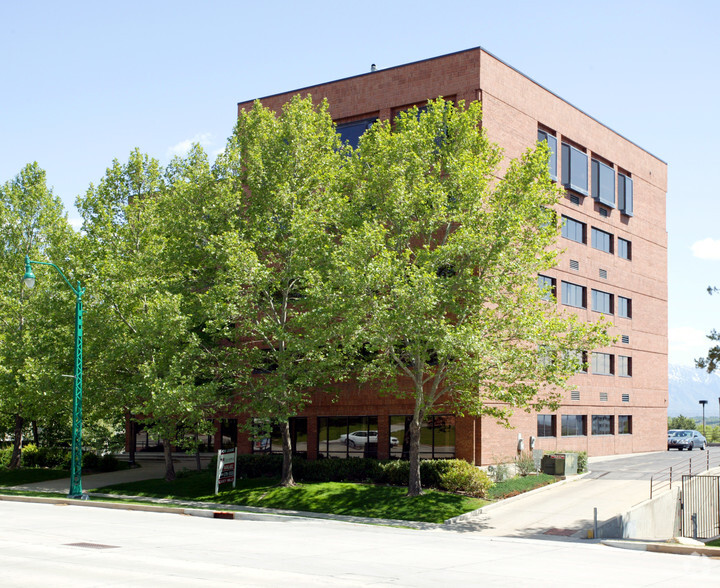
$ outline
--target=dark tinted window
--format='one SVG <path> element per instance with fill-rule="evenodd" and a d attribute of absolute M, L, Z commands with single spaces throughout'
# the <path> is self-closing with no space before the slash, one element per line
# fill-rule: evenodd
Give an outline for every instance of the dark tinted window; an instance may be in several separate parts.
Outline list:
<path fill-rule="evenodd" d="M 538 285 L 541 290 L 546 290 L 542 298 L 545 300 L 551 301 L 555 295 L 555 279 L 547 276 L 539 275 L 538 278 Z"/>
<path fill-rule="evenodd" d="M 592 305 L 591 307 L 593 311 L 609 314 L 613 314 L 613 298 L 612 294 L 594 289 L 592 291 Z"/>
<path fill-rule="evenodd" d="M 629 260 L 631 259 L 631 242 L 622 238 L 618 238 L 618 257 Z"/>
<path fill-rule="evenodd" d="M 591 246 L 602 251 L 609 253 L 613 253 L 612 239 L 612 234 L 606 232 L 593 227 L 591 231 Z"/>
<path fill-rule="evenodd" d="M 629 216 L 633 216 L 633 180 L 627 176 L 618 173 L 618 207 L 620 211 Z"/>
<path fill-rule="evenodd" d="M 569 217 L 563 216 L 562 219 L 562 223 L 561 232 L 562 236 L 569 239 L 581 243 L 586 243 L 585 230 L 585 224 Z"/>
<path fill-rule="evenodd" d="M 609 435 L 613 434 L 613 420 L 614 420 L 612 415 L 592 415 L 592 435 Z"/>
<path fill-rule="evenodd" d="M 555 437 L 555 415 L 540 415 L 540 413 L 537 417 L 537 437 Z"/>
<path fill-rule="evenodd" d="M 613 358 L 612 354 L 602 353 L 592 353 L 591 365 L 592 373 L 600 375 L 612 375 L 614 371 Z"/>
<path fill-rule="evenodd" d="M 592 160 L 592 175 L 593 197 L 600 202 L 611 207 L 615 208 L 615 174 L 613 168 L 603 163 L 596 160 Z"/>
<path fill-rule="evenodd" d="M 342 141 L 350 144 L 353 148 L 357 148 L 360 136 L 378 119 L 372 118 L 337 125 L 337 132 L 341 135 Z"/>
<path fill-rule="evenodd" d="M 547 144 L 550 151 L 550 155 L 548 164 L 549 168 L 549 172 L 552 179 L 557 180 L 557 138 L 551 134 L 541 130 L 538 130 L 538 141 L 540 142 L 545 141 Z"/>
<path fill-rule="evenodd" d="M 632 318 L 632 303 L 631 299 L 622 296 L 618 296 L 618 316 L 622 318 Z"/>
<path fill-rule="evenodd" d="M 582 415 L 563 415 L 561 418 L 561 436 L 580 436 L 585 435 L 585 423 L 584 425 L 585 417 Z"/>
<path fill-rule="evenodd" d="M 566 282 L 562 282 L 562 290 L 561 294 L 562 298 L 562 304 L 582 308 L 586 308 L 585 293 L 585 287 Z"/>
<path fill-rule="evenodd" d="M 565 187 L 576 191 L 584 195 L 588 195 L 588 158 L 586 154 L 579 150 L 563 142 L 562 147 L 562 182 Z"/>

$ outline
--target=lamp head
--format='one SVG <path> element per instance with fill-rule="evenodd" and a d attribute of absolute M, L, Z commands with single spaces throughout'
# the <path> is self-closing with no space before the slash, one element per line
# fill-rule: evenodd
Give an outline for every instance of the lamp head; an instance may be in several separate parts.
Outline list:
<path fill-rule="evenodd" d="M 26 254 L 25 259 L 25 273 L 23 277 L 23 282 L 26 287 L 32 289 L 35 284 L 35 277 L 32 271 L 30 261 L 28 256 Z"/>

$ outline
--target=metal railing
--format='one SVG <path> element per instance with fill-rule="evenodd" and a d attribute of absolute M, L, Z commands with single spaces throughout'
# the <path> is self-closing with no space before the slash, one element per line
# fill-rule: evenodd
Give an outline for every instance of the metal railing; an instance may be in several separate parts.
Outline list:
<path fill-rule="evenodd" d="M 703 476 L 696 476 L 682 475 L 682 505 L 680 513 L 681 527 L 681 536 L 696 539 L 710 539 L 717 536 L 720 532 L 720 476 L 707 475 Z"/>
<path fill-rule="evenodd" d="M 686 460 L 679 462 L 652 475 L 650 479 L 650 499 L 656 493 L 665 489 L 671 489 L 673 485 L 681 482 L 682 476 L 693 476 L 720 466 L 720 451 L 712 451 L 708 448 L 703 455 L 690 457 Z"/>

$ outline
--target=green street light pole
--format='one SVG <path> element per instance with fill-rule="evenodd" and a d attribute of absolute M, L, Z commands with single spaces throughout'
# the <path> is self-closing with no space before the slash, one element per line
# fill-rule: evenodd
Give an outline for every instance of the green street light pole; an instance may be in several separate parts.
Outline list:
<path fill-rule="evenodd" d="M 47 265 L 55 268 L 76 296 L 75 335 L 74 368 L 73 403 L 71 455 L 71 480 L 68 498 L 83 498 L 81 475 L 82 475 L 82 344 L 83 338 L 82 315 L 82 296 L 85 291 L 77 281 L 77 288 L 74 288 L 59 267 L 52 263 L 31 260 L 25 255 L 25 273 L 23 280 L 26 287 L 33 288 L 35 284 L 35 277 L 32 271 L 31 264 Z"/>

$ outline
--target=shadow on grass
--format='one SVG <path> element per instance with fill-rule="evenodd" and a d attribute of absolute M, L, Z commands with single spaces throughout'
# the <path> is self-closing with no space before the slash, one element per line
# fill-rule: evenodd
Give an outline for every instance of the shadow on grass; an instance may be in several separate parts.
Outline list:
<path fill-rule="evenodd" d="M 60 469 L 30 468 L 21 468 L 12 470 L 5 468 L 0 468 L 0 486 L 14 486 L 65 478 L 70 476 L 69 471 Z"/>
<path fill-rule="evenodd" d="M 238 481 L 235 489 L 229 488 L 214 496 L 214 479 L 211 473 L 203 472 L 183 475 L 173 482 L 168 483 L 163 480 L 147 480 L 102 488 L 102 492 L 163 498 L 192 500 L 216 503 L 375 518 L 382 518 L 437 523 L 481 507 L 487 502 L 478 499 L 426 489 L 422 496 L 409 498 L 405 488 L 397 487 L 335 482 L 330 483 L 300 484 L 290 488 L 279 487 L 277 478 L 261 478 Z"/>

